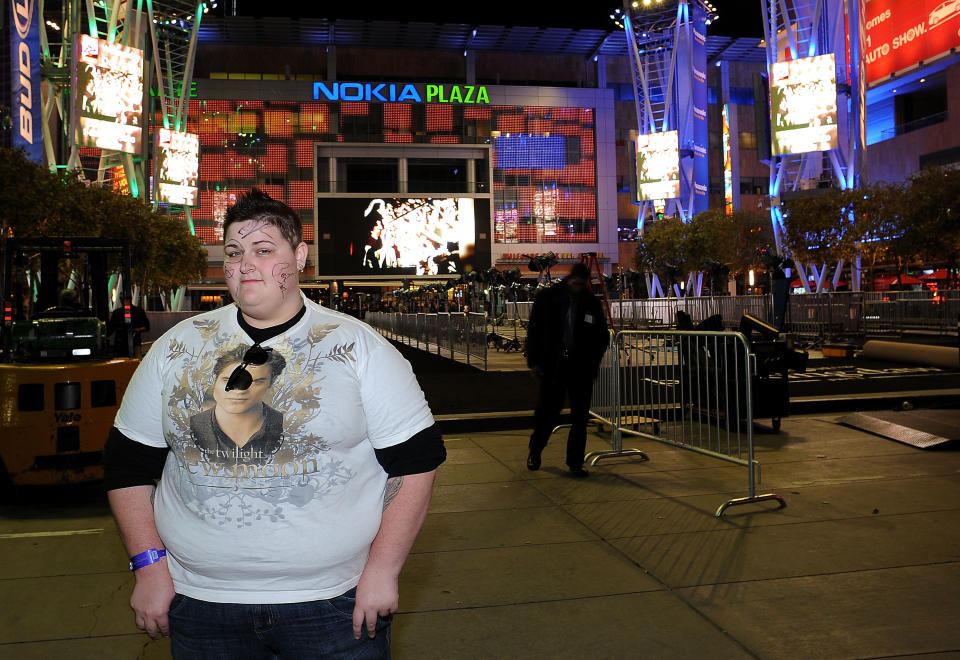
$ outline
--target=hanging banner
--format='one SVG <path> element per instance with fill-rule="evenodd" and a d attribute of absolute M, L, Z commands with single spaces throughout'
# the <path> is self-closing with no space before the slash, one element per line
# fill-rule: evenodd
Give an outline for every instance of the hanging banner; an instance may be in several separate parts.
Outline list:
<path fill-rule="evenodd" d="M 954 48 L 960 47 L 960 0 L 867 0 L 864 13 L 865 41 L 862 47 L 866 61 L 866 80 L 868 85 L 880 83 L 897 73 L 930 61 L 948 53 Z"/>
<path fill-rule="evenodd" d="M 700 3 L 691 3 L 692 16 L 691 20 L 693 36 L 691 65 L 693 70 L 692 93 L 692 102 L 694 110 L 693 125 L 693 139 L 694 163 L 693 167 L 694 197 L 693 215 L 708 209 L 709 164 L 707 151 L 709 136 L 707 120 L 708 88 L 706 77 L 706 11 Z"/>
<path fill-rule="evenodd" d="M 10 3 L 11 13 L 10 17 L 11 71 L 11 105 L 13 124 L 13 147 L 23 149 L 30 160 L 42 164 L 43 160 L 41 105 L 41 88 L 39 30 L 39 8 L 34 0 L 14 0 Z"/>

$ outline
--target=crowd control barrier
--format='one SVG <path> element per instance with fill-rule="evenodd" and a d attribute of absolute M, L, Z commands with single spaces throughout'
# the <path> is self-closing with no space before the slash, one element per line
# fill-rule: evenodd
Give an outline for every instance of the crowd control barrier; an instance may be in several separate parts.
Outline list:
<path fill-rule="evenodd" d="M 476 313 L 406 313 L 368 312 L 364 320 L 386 337 L 419 349 L 461 361 L 485 370 L 487 366 L 487 326 L 485 314 Z"/>
<path fill-rule="evenodd" d="M 623 448 L 624 435 L 645 438 L 747 467 L 748 496 L 729 500 L 717 509 L 718 518 L 731 506 L 773 500 L 785 507 L 785 500 L 775 493 L 757 494 L 756 487 L 760 480 L 759 465 L 754 456 L 753 431 L 753 382 L 755 363 L 744 336 L 737 332 L 625 331 L 615 335 L 605 356 L 595 385 L 590 411 L 592 417 L 611 427 L 611 449 L 589 453 L 584 461 L 594 466 L 600 459 L 633 455 L 648 459 L 641 450 Z"/>

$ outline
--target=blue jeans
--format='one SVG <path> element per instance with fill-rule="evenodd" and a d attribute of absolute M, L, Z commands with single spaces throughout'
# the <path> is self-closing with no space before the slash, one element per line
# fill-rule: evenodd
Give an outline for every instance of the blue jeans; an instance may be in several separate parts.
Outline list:
<path fill-rule="evenodd" d="M 219 603 L 203 601 L 177 594 L 171 603 L 169 614 L 171 649 L 174 660 L 305 660 L 310 659 L 377 660 L 390 658 L 390 620 L 378 618 L 376 636 L 370 640 L 364 627 L 360 641 L 353 638 L 352 618 L 355 601 L 355 588 L 333 599 L 298 603 L 266 605 Z"/>

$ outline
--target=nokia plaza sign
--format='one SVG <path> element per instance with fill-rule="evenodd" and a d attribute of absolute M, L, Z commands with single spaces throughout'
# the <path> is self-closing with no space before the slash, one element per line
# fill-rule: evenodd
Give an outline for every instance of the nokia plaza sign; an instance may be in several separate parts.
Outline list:
<path fill-rule="evenodd" d="M 373 83 L 341 82 L 313 82 L 313 96 L 314 100 L 339 101 L 387 102 L 433 103 L 478 104 L 490 104 L 486 86 L 460 85 Z"/>

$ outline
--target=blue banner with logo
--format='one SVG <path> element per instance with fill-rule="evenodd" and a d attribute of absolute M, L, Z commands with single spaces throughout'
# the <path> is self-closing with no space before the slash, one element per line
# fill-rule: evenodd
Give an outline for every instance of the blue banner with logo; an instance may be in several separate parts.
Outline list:
<path fill-rule="evenodd" d="M 12 82 L 11 107 L 13 123 L 13 148 L 23 148 L 29 159 L 42 164 L 43 156 L 41 117 L 40 31 L 39 8 L 35 0 L 12 0 L 10 6 L 11 78 Z"/>
<path fill-rule="evenodd" d="M 690 3 L 690 8 L 692 12 L 691 21 L 693 36 L 691 64 L 693 69 L 692 94 L 692 103 L 694 108 L 693 127 L 694 157 L 694 172 L 693 176 L 695 191 L 692 216 L 708 209 L 709 162 L 707 149 L 709 140 L 707 119 L 708 99 L 708 89 L 706 77 L 706 12 L 699 3 Z"/>

